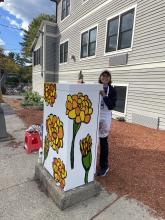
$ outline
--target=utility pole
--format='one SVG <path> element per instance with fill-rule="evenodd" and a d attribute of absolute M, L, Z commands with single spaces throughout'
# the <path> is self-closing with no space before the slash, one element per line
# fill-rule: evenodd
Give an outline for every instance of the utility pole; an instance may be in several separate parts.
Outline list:
<path fill-rule="evenodd" d="M 6 130 L 6 123 L 5 121 L 4 112 L 1 105 L 2 101 L 2 96 L 1 85 L 2 79 L 1 70 L 1 66 L 0 68 L 0 141 L 3 139 L 8 137 L 8 134 Z"/>

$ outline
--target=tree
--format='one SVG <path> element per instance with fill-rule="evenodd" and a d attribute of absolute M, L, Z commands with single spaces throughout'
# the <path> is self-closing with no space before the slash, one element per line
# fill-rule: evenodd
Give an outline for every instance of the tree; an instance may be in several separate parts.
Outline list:
<path fill-rule="evenodd" d="M 38 17 L 34 18 L 30 24 L 29 23 L 28 32 L 27 30 L 23 30 L 24 34 L 23 39 L 24 40 L 20 43 L 22 47 L 22 52 L 23 56 L 27 58 L 27 57 L 31 57 L 30 48 L 36 36 L 38 30 L 40 26 L 42 21 L 44 20 L 53 21 L 56 19 L 54 18 L 56 17 L 45 14 L 40 14 Z"/>
<path fill-rule="evenodd" d="M 14 62 L 15 53 L 13 52 L 9 52 L 8 54 L 9 58 L 11 58 Z"/>
<path fill-rule="evenodd" d="M 10 53 L 9 55 L 5 55 L 3 50 L 4 49 L 0 48 L 0 69 L 3 69 L 5 72 L 10 73 L 18 73 L 19 69 L 19 66 L 15 63 L 14 59 L 14 55 L 13 54 L 15 53 Z"/>

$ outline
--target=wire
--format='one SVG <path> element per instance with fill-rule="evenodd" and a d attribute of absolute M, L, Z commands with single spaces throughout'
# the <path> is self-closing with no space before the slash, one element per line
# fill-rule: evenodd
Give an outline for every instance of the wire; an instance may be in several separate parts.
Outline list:
<path fill-rule="evenodd" d="M 2 24 L 0 24 L 0 26 L 7 27 L 5 28 L 10 28 L 18 30 L 22 30 L 20 31 L 24 30 L 22 28 L 18 28 L 6 25 Z"/>

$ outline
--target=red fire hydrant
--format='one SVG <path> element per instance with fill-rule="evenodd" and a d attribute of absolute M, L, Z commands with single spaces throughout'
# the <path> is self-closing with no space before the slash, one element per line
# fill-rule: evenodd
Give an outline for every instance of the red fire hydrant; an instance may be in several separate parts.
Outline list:
<path fill-rule="evenodd" d="M 34 151 L 38 151 L 41 146 L 42 148 L 42 144 L 40 136 L 38 132 L 36 131 L 31 132 L 27 131 L 25 133 L 25 149 L 28 154 L 29 154 Z"/>

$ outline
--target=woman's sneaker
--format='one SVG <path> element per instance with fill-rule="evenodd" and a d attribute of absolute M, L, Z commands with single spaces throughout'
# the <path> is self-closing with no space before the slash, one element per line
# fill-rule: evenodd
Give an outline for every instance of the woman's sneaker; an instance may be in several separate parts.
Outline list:
<path fill-rule="evenodd" d="M 106 176 L 107 172 L 108 174 L 109 168 L 109 167 L 105 169 L 101 169 L 97 174 L 97 176 Z"/>

